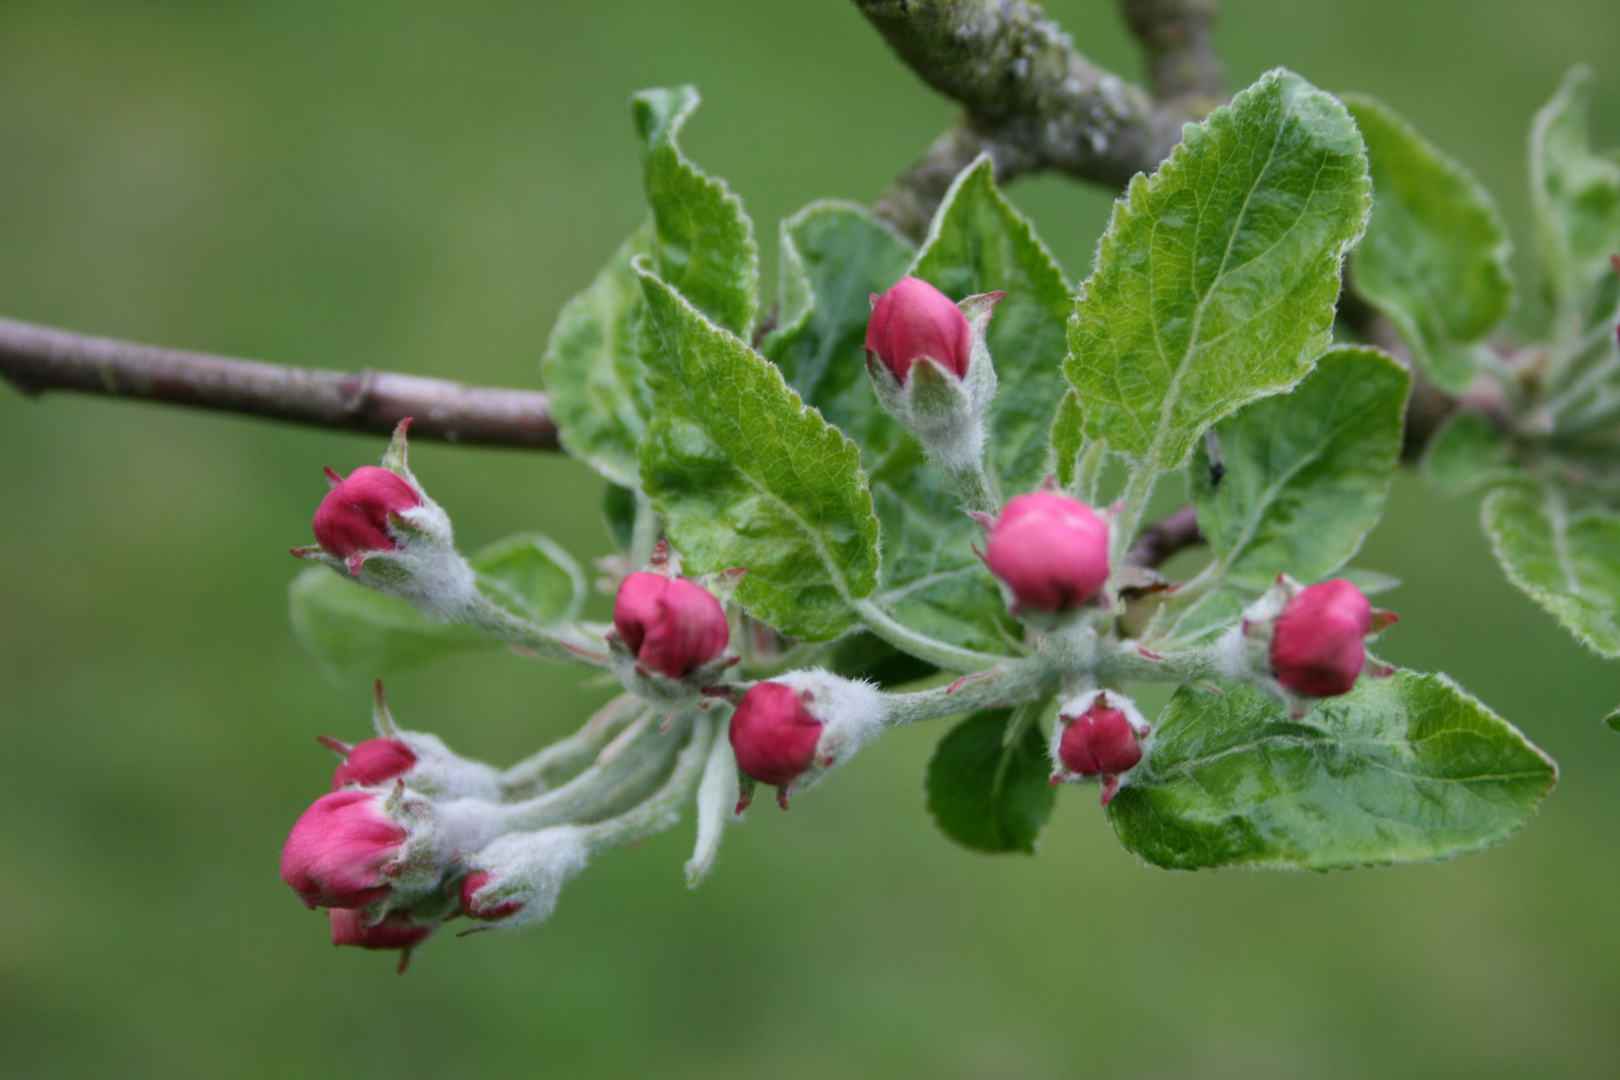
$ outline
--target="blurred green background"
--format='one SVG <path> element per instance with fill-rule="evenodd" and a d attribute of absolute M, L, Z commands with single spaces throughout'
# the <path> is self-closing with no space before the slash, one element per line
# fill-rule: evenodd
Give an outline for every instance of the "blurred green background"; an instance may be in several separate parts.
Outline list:
<path fill-rule="evenodd" d="M 367 688 L 327 683 L 290 636 L 284 594 L 328 465 L 373 463 L 383 442 L 156 407 L 56 395 L 34 403 L 0 391 L 0 1076 L 23 1077 L 1163 1077 L 1613 1077 L 1620 1044 L 1620 739 L 1598 722 L 1620 699 L 1620 666 L 1590 659 L 1494 570 L 1471 501 L 1439 502 L 1406 476 L 1359 563 L 1403 577 L 1389 659 L 1454 674 L 1562 762 L 1565 778 L 1540 816 L 1504 848 L 1443 864 L 1331 875 L 1173 874 L 1142 867 L 1115 844 L 1088 790 L 1065 791 L 1038 858 L 974 856 L 936 835 L 922 810 L 921 778 L 933 731 L 889 738 L 786 816 L 765 804 L 728 836 L 716 874 L 695 894 L 682 887 L 690 826 L 599 859 L 537 931 L 430 941 L 402 979 L 388 956 L 330 948 L 323 916 L 305 911 L 276 876 L 288 826 L 325 785 L 332 763 L 313 735 L 364 736 Z M 551 320 L 642 216 L 626 98 L 637 87 L 692 81 L 707 97 L 684 142 L 699 163 L 730 180 L 756 219 L 773 279 L 776 221 L 816 197 L 871 201 L 952 116 L 842 0 L 606 0 L 520 4 L 8 2 L 0 6 L 0 313 L 89 332 L 300 364 L 379 367 L 531 387 Z M 1620 143 L 1620 7 L 1611 0 L 1230 0 L 1218 36 L 1235 87 L 1281 64 L 1328 88 L 1377 94 L 1482 176 L 1521 240 L 1528 236 L 1522 151 L 1529 117 L 1574 60 L 1599 65 L 1595 128 L 1603 144 Z M 389 683 L 397 716 L 469 753 L 506 763 L 575 725 L 602 692 L 575 689 L 574 674 L 494 653 L 458 658 Z M 563 458 L 421 445 L 413 461 L 470 549 L 521 528 L 547 531 L 583 557 L 604 552 L 596 480 Z M 1073 278 L 1085 275 L 1110 194 L 1044 178 L 1013 188 Z M 1134 77 L 1136 53 L 1105 0 L 1055 0 L 1048 8 L 1096 60 Z"/>

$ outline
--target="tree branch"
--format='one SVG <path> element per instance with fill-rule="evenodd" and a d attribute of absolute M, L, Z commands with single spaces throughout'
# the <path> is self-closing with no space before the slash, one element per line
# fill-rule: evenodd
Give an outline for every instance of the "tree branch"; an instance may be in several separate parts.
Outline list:
<path fill-rule="evenodd" d="M 990 154 L 1002 182 L 1029 171 L 1055 170 L 1118 188 L 1137 172 L 1152 170 L 1179 140 L 1183 123 L 1197 116 L 1190 98 L 1163 104 L 1077 53 L 1067 35 L 1030 0 L 853 0 L 903 61 L 932 87 L 965 106 L 965 116 L 880 201 L 875 212 L 908 236 L 921 236 L 951 177 L 981 152 Z M 1195 0 L 1165 3 L 1166 10 L 1193 6 Z"/>
<path fill-rule="evenodd" d="M 52 390 L 70 390 L 236 412 L 330 428 L 386 434 L 404 417 L 414 417 L 411 438 L 553 451 L 561 447 L 544 392 L 470 386 L 442 380 L 373 370 L 345 372 L 297 368 L 96 338 L 0 318 L 0 376 L 28 397 Z"/>
<path fill-rule="evenodd" d="M 1142 46 L 1147 63 L 1149 85 L 1158 101 L 1181 103 L 1187 112 L 1202 116 L 1225 100 L 1227 93 L 1223 70 L 1215 57 L 1211 32 L 1216 16 L 1215 0 L 1119 0 L 1121 11 L 1129 28 Z"/>
<path fill-rule="evenodd" d="M 1201 533 L 1194 508 L 1190 505 L 1182 507 L 1144 528 L 1125 556 L 1126 565 L 1155 569 L 1181 550 L 1203 543 L 1205 539 Z"/>

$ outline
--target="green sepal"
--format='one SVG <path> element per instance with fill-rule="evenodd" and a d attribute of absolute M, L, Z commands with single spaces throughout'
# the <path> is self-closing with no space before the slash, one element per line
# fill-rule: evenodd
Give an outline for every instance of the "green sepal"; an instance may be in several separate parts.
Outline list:
<path fill-rule="evenodd" d="M 1122 844 L 1147 861 L 1167 868 L 1190 869 L 1229 866 L 1323 870 L 1446 858 L 1500 843 L 1531 817 L 1557 780 L 1557 766 L 1513 727 L 1442 675 L 1401 672 L 1383 680 L 1364 679 L 1350 695 L 1326 700 L 1297 722 L 1254 689 L 1232 686 L 1223 696 L 1181 688 L 1155 723 L 1150 755 L 1129 776 L 1106 812 Z"/>

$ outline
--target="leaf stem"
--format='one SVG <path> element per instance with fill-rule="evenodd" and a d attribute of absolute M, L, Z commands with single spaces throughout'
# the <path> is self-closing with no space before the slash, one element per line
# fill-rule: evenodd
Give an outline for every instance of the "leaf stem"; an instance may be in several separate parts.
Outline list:
<path fill-rule="evenodd" d="M 985 654 L 945 643 L 907 627 L 890 616 L 870 599 L 851 600 L 852 606 L 868 629 L 879 637 L 905 652 L 947 670 L 962 673 L 974 673 L 987 670 L 1008 661 L 1008 657 Z"/>

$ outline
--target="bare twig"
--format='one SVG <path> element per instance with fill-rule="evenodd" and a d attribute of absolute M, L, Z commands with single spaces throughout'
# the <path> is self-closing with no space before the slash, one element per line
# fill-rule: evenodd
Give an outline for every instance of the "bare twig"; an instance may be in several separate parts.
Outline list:
<path fill-rule="evenodd" d="M 1125 561 L 1129 565 L 1147 568 L 1156 568 L 1180 551 L 1204 542 L 1193 507 L 1189 505 L 1181 508 L 1145 528 L 1126 554 Z"/>
<path fill-rule="evenodd" d="M 557 451 L 560 445 L 545 393 L 473 386 L 441 380 L 373 370 L 346 372 L 297 368 L 96 338 L 0 318 L 0 375 L 29 397 L 51 390 L 67 390 L 159 401 L 249 414 L 325 427 L 386 434 L 404 417 L 413 417 L 412 438 Z"/>

